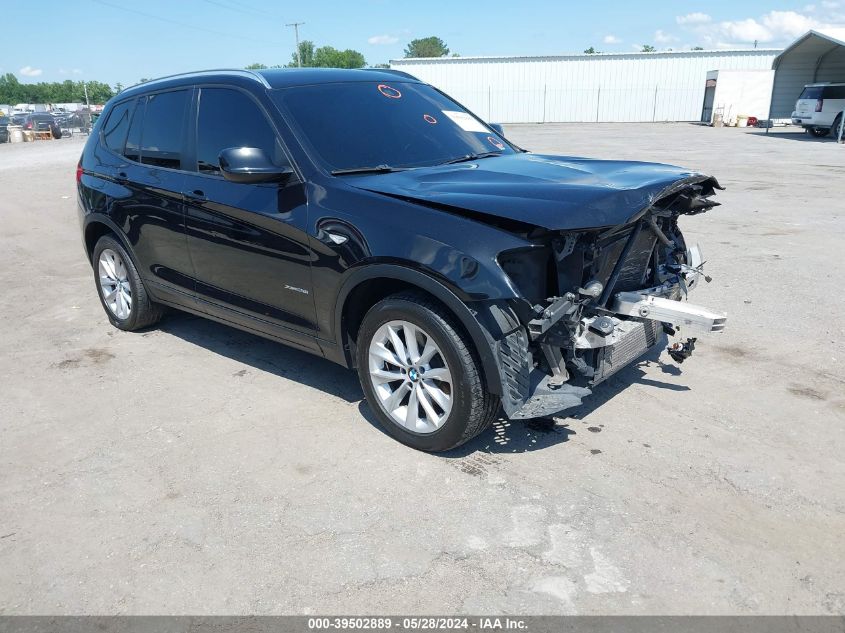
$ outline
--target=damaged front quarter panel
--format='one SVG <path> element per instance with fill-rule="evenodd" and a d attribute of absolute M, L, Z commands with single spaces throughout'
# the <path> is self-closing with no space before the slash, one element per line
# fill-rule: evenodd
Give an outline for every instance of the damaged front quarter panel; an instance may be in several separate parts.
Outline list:
<path fill-rule="evenodd" d="M 718 205 L 710 198 L 720 186 L 713 178 L 693 176 L 679 180 L 652 197 L 648 205 L 622 225 L 546 235 L 547 260 L 533 252 L 530 257 L 507 253 L 500 255 L 500 262 L 532 305 L 530 314 L 513 312 L 495 345 L 503 386 L 502 405 L 507 416 L 514 419 L 548 416 L 579 405 L 592 388 L 631 363 L 670 334 L 720 332 L 725 327 L 725 314 L 685 302 L 689 292 L 705 278 L 700 248 L 687 246 L 677 223 L 679 216 L 700 213 Z M 691 354 L 697 339 L 689 338 L 670 347 L 670 355 L 681 362 Z M 548 279 L 548 296 L 537 302 L 536 279 Z"/>

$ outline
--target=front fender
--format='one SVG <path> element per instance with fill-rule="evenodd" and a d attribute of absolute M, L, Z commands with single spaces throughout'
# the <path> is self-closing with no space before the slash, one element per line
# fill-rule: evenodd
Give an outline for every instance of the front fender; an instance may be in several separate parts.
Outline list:
<path fill-rule="evenodd" d="M 401 281 L 419 288 L 434 296 L 452 312 L 470 337 L 479 357 L 489 392 L 499 395 L 503 393 L 501 373 L 496 353 L 498 341 L 510 330 L 520 325 L 505 301 L 480 301 L 467 304 L 445 285 L 436 279 L 415 269 L 402 265 L 381 263 L 359 268 L 351 272 L 341 287 L 336 303 L 334 313 L 335 351 L 343 357 L 332 359 L 351 367 L 353 362 L 343 324 L 344 307 L 349 296 L 357 286 L 369 280 L 380 279 Z M 329 356 L 329 350 L 323 350 Z"/>

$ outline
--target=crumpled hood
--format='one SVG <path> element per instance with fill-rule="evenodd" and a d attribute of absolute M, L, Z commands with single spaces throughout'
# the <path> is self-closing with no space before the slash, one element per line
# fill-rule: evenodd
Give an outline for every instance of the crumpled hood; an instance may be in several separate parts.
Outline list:
<path fill-rule="evenodd" d="M 379 174 L 344 176 L 344 182 L 357 188 L 457 211 L 464 209 L 480 214 L 514 220 L 552 230 L 569 230 L 620 225 L 630 221 L 664 192 L 676 185 L 711 180 L 707 176 L 678 167 L 653 163 L 602 160 L 521 153 L 450 165 Z"/>

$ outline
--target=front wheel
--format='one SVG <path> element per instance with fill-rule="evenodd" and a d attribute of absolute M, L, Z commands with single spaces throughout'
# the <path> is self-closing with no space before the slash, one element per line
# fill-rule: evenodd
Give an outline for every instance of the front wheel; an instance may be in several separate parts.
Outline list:
<path fill-rule="evenodd" d="M 362 387 L 372 410 L 387 433 L 404 444 L 423 451 L 443 451 L 459 446 L 479 434 L 492 423 L 498 413 L 499 399 L 485 389 L 480 365 L 470 339 L 463 333 L 454 318 L 445 308 L 422 293 L 408 292 L 391 296 L 381 301 L 368 311 L 361 325 L 357 341 L 357 366 Z"/>

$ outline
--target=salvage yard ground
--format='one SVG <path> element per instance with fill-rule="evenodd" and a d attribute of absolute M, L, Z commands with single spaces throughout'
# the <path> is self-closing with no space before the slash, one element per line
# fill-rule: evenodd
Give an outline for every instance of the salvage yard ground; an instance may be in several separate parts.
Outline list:
<path fill-rule="evenodd" d="M 689 242 L 700 241 L 713 283 L 700 287 L 692 301 L 729 313 L 726 332 L 701 339 L 692 358 L 679 367 L 664 354 L 654 354 L 612 378 L 575 413 L 552 424 L 503 422 L 452 454 L 427 456 L 402 446 L 380 431 L 362 398 L 355 374 L 322 360 L 192 316 L 173 314 L 156 329 L 133 335 L 111 328 L 99 304 L 77 227 L 74 174 L 82 139 L 0 146 L 0 614 L 333 613 L 825 614 L 845 612 L 845 291 L 845 147 L 796 132 L 714 129 L 684 124 L 506 125 L 512 140 L 534 151 L 675 163 L 711 173 L 728 189 L 718 196 L 723 206 L 681 222 Z"/>

